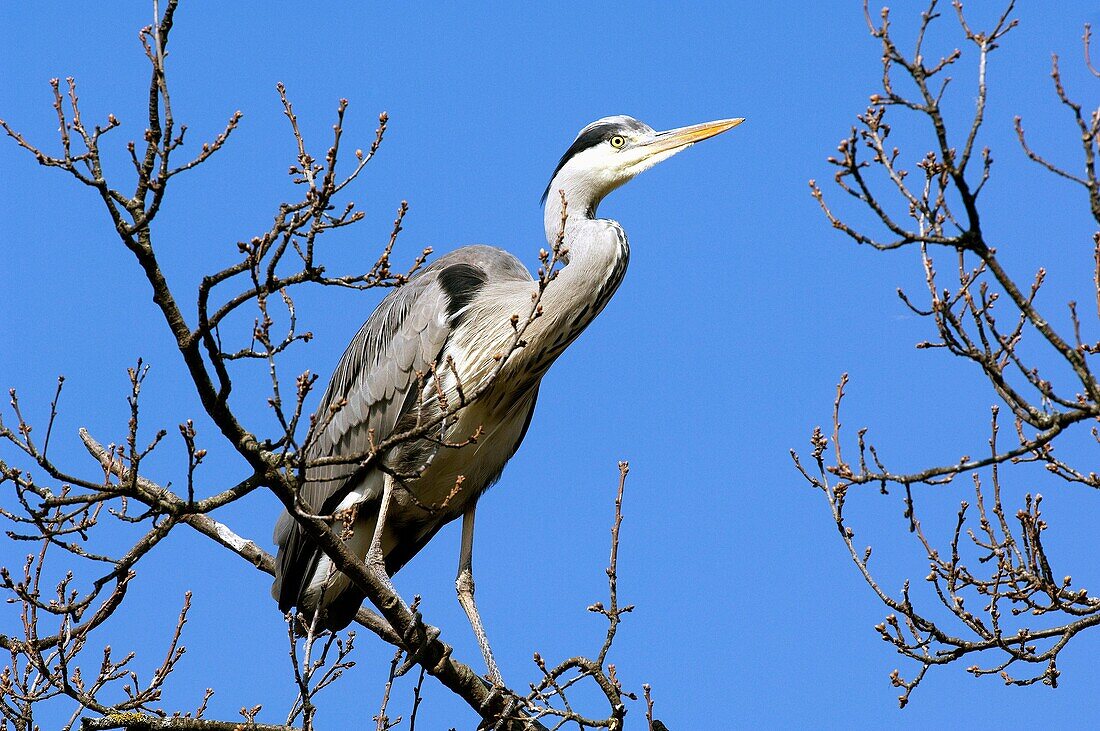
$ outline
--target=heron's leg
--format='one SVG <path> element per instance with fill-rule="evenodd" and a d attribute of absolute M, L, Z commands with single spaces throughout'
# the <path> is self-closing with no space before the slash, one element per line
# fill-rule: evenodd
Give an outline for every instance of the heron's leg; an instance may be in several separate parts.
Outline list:
<path fill-rule="evenodd" d="M 364 561 L 378 579 L 392 591 L 406 608 L 404 601 L 396 591 L 386 569 L 385 558 L 382 547 L 382 540 L 385 528 L 388 512 L 392 498 L 394 486 L 394 478 L 389 474 L 383 474 L 383 492 L 371 542 Z"/>
<path fill-rule="evenodd" d="M 468 508 L 463 515 L 460 557 L 456 585 L 458 600 L 465 612 L 473 630 L 487 666 L 489 679 L 496 685 L 504 686 L 503 681 L 496 663 L 474 600 L 474 583 L 472 573 L 472 562 L 475 504 Z"/>
<path fill-rule="evenodd" d="M 402 639 L 408 645 L 415 645 L 418 649 L 414 652 L 409 653 L 401 668 L 397 671 L 397 675 L 403 675 L 415 664 L 419 662 L 422 655 L 428 646 L 439 634 L 439 629 L 423 623 L 419 611 L 410 608 L 395 588 L 386 569 L 382 543 L 385 526 L 394 488 L 394 478 L 389 474 L 383 474 L 383 492 L 372 538 L 365 560 L 368 569 L 396 596 L 405 612 L 413 612 L 415 622 Z"/>

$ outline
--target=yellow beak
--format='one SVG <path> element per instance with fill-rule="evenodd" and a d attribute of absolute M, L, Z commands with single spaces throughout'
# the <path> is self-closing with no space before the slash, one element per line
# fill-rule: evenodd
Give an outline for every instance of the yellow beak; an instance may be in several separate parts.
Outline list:
<path fill-rule="evenodd" d="M 644 151 L 646 157 L 667 151 L 686 147 L 719 134 L 735 127 L 744 122 L 744 118 L 729 119 L 713 121 L 674 129 L 657 133 L 653 139 L 645 142 L 638 147 Z"/>

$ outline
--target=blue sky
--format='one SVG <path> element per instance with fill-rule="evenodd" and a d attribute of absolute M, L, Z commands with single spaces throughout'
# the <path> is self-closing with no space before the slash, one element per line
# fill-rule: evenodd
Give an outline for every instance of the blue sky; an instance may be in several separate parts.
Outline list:
<path fill-rule="evenodd" d="M 1060 688 L 1006 688 L 996 679 L 972 680 L 959 666 L 931 672 L 903 712 L 886 677 L 901 661 L 871 628 L 884 614 L 847 559 L 823 500 L 794 471 L 786 454 L 828 418 L 839 374 L 852 374 L 847 426 L 869 425 L 882 454 L 900 469 L 951 460 L 982 448 L 992 395 L 966 365 L 912 346 L 931 332 L 896 299 L 896 287 L 920 288 L 922 276 L 916 252 L 874 253 L 832 232 L 808 194 L 806 180 L 832 177 L 825 160 L 877 86 L 879 47 L 867 33 L 858 1 L 820 3 L 715 3 L 706 7 L 651 3 L 407 7 L 341 3 L 184 3 L 173 32 L 169 68 L 176 117 L 190 126 L 191 143 L 214 136 L 235 109 L 245 116 L 227 149 L 199 170 L 177 180 L 155 230 L 170 280 L 182 292 L 237 257 L 235 242 L 261 232 L 290 187 L 284 172 L 294 153 L 273 86 L 284 81 L 309 139 L 324 145 L 339 97 L 350 99 L 347 138 L 368 145 L 381 109 L 392 119 L 385 143 L 351 195 L 368 214 L 367 222 L 333 237 L 326 254 L 334 269 L 363 267 L 384 241 L 400 199 L 411 203 L 396 259 L 404 263 L 429 244 L 438 253 L 475 241 L 503 246 L 533 265 L 543 240 L 539 196 L 555 163 L 581 126 L 603 115 L 629 113 L 659 129 L 740 115 L 747 123 L 658 167 L 607 198 L 599 213 L 621 221 L 633 246 L 630 271 L 611 305 L 549 372 L 527 441 L 480 507 L 475 556 L 479 603 L 504 676 L 520 686 L 536 677 L 531 652 L 554 658 L 596 650 L 604 625 L 583 608 L 606 595 L 605 566 L 617 459 L 631 460 L 621 552 L 621 596 L 638 607 L 623 625 L 613 656 L 624 684 L 652 684 L 659 716 L 672 728 L 929 726 L 1014 727 L 1100 711 L 1092 677 L 1100 636 L 1079 636 L 1062 655 Z M 109 442 L 126 428 L 125 370 L 139 355 L 151 364 L 144 415 L 149 434 L 200 412 L 143 282 L 89 190 L 0 144 L 5 276 L 0 292 L 0 383 L 19 388 L 30 412 L 44 415 L 57 373 L 68 377 L 55 446 L 68 467 L 91 469 L 74 434 L 82 424 Z M 1076 165 L 1075 131 L 1050 89 L 1049 54 L 1060 53 L 1070 92 L 1089 105 L 1097 90 L 1079 62 L 1081 25 L 1100 22 L 1094 3 L 1022 4 L 1019 25 L 992 59 L 986 136 L 996 161 L 985 199 L 987 229 L 1009 269 L 1025 279 L 1042 264 L 1051 271 L 1043 303 L 1059 322 L 1067 299 L 1090 300 L 1092 224 L 1082 192 L 1030 165 L 1014 142 L 1011 118 L 1018 113 L 1053 158 Z M 263 703 L 262 720 L 281 721 L 293 696 L 282 620 L 267 594 L 268 578 L 182 529 L 140 571 L 124 619 L 103 641 L 139 647 L 152 665 L 186 589 L 196 591 L 185 659 L 168 692 L 169 707 L 193 707 L 214 686 L 211 717 L 231 718 L 239 707 Z M 54 145 L 47 79 L 74 75 L 88 117 L 118 116 L 125 127 L 104 140 L 118 152 L 139 132 L 147 72 L 135 32 L 150 16 L 144 2 L 85 7 L 5 3 L 0 10 L 0 116 L 46 146 Z M 1100 512 L 1097 497 L 1026 471 L 1013 473 L 1012 492 L 1045 491 L 1052 556 L 1084 587 L 1099 581 L 1092 541 Z M 423 595 L 424 612 L 467 663 L 482 662 L 452 590 L 459 542 L 456 523 L 395 579 L 402 593 Z M 380 293 L 302 292 L 298 313 L 317 339 L 288 358 L 288 373 L 308 367 L 325 378 Z M 331 690 L 318 720 L 324 728 L 359 728 L 377 709 L 390 651 L 364 635 L 356 671 Z M 855 515 L 878 551 L 889 589 L 926 572 L 896 500 L 868 494 Z M 265 546 L 278 509 L 274 497 L 259 494 L 218 517 Z M 422 717 L 424 728 L 473 727 L 472 713 L 430 681 Z M 199 419 L 200 441 L 214 450 L 199 486 L 211 491 L 239 479 L 240 471 Z M 259 370 L 241 374 L 237 406 L 259 428 L 266 423 Z M 962 487 L 918 495 L 932 526 L 946 531 Z M 909 162 L 929 149 L 927 133 L 901 117 L 894 122 Z M 173 442 L 153 465 L 153 478 L 180 480 L 183 450 Z M 962 43 L 948 9 L 932 42 L 944 52 Z M 964 113 L 974 94 L 964 66 L 954 84 L 952 110 Z M 897 2 L 894 24 L 909 39 L 920 4 Z M 404 685 L 390 710 L 406 713 L 411 689 Z M 0 564 L 18 564 L 21 553 L 2 543 Z M 125 175 L 125 158 L 114 155 L 114 174 Z"/>

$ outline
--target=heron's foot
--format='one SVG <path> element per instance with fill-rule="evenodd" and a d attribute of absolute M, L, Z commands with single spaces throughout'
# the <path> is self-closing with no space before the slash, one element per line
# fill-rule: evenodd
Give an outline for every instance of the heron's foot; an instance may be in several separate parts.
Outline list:
<path fill-rule="evenodd" d="M 479 710 L 483 711 L 501 702 L 503 706 L 496 714 L 497 719 L 514 718 L 517 713 L 521 719 L 525 715 L 524 710 L 533 710 L 530 704 L 505 686 L 498 684 L 489 684 L 483 676 L 481 680 L 489 691 Z M 545 727 L 533 719 L 527 724 L 521 727 L 530 731 L 546 731 Z"/>
<path fill-rule="evenodd" d="M 403 638 L 406 648 L 416 648 L 409 653 L 406 659 L 395 673 L 395 677 L 401 677 L 421 661 L 429 645 L 438 638 L 441 632 L 438 628 L 424 623 L 416 601 L 410 611 L 413 613 L 414 621 L 413 625 Z"/>

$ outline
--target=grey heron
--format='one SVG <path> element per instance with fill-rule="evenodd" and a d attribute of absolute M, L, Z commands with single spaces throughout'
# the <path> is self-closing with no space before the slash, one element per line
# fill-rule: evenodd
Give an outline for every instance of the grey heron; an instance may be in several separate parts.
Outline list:
<path fill-rule="evenodd" d="M 333 517 L 333 526 L 384 583 L 425 546 L 444 525 L 462 516 L 461 544 L 456 589 L 494 683 L 501 680 L 475 604 L 472 565 L 474 517 L 480 495 L 495 482 L 524 437 L 531 419 L 541 379 L 552 363 L 604 308 L 624 277 L 629 254 L 626 234 L 617 222 L 595 217 L 603 197 L 641 172 L 696 143 L 737 126 L 743 119 L 728 119 L 659 132 L 629 116 L 611 116 L 585 126 L 560 160 L 543 195 L 545 234 L 552 246 L 564 230 L 565 265 L 541 295 L 542 312 L 524 332 L 525 346 L 513 352 L 479 398 L 442 423 L 441 432 L 396 445 L 372 468 L 328 458 L 368 453 L 373 445 L 441 415 L 463 387 L 469 392 L 490 375 L 514 334 L 513 316 L 529 310 L 538 283 L 514 255 L 491 246 L 468 246 L 443 256 L 385 297 L 348 346 L 322 398 L 314 423 L 322 425 L 308 447 L 301 499 L 317 515 L 354 515 L 350 527 Z M 323 629 L 337 630 L 349 625 L 365 596 L 304 534 L 292 516 L 285 511 L 274 528 L 279 557 L 272 592 L 284 612 L 296 606 Z M 448 440 L 460 444 L 476 432 L 477 442 L 461 448 L 442 448 Z M 427 383 L 423 376 L 435 367 L 438 383 Z"/>

